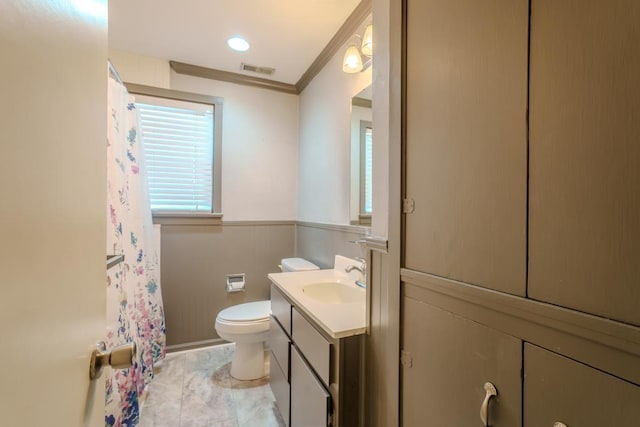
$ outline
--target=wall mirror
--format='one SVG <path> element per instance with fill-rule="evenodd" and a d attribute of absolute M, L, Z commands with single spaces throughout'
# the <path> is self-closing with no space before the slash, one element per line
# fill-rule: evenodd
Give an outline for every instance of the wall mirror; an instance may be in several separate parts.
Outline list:
<path fill-rule="evenodd" d="M 370 84 L 351 99 L 351 124 L 350 128 L 351 154 L 351 199 L 350 220 L 351 224 L 367 226 L 371 225 L 373 188 L 372 183 L 372 109 L 372 88 Z"/>

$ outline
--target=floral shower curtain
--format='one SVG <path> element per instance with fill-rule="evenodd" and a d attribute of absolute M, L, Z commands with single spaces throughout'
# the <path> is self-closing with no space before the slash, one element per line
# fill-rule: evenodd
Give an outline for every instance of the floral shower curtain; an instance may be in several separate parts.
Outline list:
<path fill-rule="evenodd" d="M 126 370 L 109 370 L 110 374 L 106 381 L 106 426 L 137 426 L 139 418 L 139 405 L 145 386 L 153 378 L 153 367 L 165 357 L 165 329 L 163 307 L 160 289 L 159 258 L 155 242 L 142 159 L 143 155 L 138 129 L 138 120 L 133 98 L 123 85 L 109 77 L 108 91 L 107 186 L 107 254 L 124 254 L 124 261 L 107 270 L 107 348 L 130 342 L 136 342 L 137 352 L 133 366 Z"/>

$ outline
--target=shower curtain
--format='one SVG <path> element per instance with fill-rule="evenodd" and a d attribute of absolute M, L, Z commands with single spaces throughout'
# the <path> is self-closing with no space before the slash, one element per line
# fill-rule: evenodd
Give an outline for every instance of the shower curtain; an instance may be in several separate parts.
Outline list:
<path fill-rule="evenodd" d="M 132 368 L 124 370 L 108 370 L 109 374 L 106 380 L 106 403 L 105 426 L 136 426 L 139 420 L 140 402 L 145 386 L 153 378 L 153 367 L 163 359 L 165 354 L 165 329 L 163 307 L 160 289 L 159 259 L 154 237 L 148 195 L 144 173 L 143 152 L 139 138 L 138 120 L 133 98 L 122 84 L 109 77 L 108 82 L 107 188 L 107 254 L 123 254 L 125 260 L 107 270 L 107 348 L 130 342 L 136 342 L 137 352 Z"/>

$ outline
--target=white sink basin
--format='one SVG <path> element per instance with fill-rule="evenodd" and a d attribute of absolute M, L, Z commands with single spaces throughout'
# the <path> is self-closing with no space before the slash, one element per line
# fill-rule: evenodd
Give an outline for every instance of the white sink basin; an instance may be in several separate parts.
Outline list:
<path fill-rule="evenodd" d="M 275 273 L 270 273 L 268 277 L 296 307 L 307 315 L 330 337 L 336 339 L 362 334 L 366 332 L 366 290 L 358 287 L 354 280 L 362 280 L 362 275 L 356 271 L 348 273 L 344 270 L 350 265 L 360 265 L 359 261 L 336 255 L 333 269 Z"/>
<path fill-rule="evenodd" d="M 323 302 L 333 304 L 350 303 L 364 301 L 364 297 L 365 293 L 364 289 L 360 289 L 337 282 L 323 282 L 321 283 L 315 283 L 304 286 L 302 290 L 305 295 L 313 299 Z"/>

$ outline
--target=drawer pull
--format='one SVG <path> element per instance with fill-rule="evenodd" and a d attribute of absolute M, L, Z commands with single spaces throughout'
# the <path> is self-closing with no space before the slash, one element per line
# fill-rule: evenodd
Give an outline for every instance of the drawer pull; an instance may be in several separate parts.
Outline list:
<path fill-rule="evenodd" d="M 489 403 L 492 397 L 497 396 L 497 390 L 495 386 L 489 382 L 484 383 L 484 387 L 486 394 L 480 410 L 480 417 L 484 427 L 490 427 L 489 422 Z"/>
<path fill-rule="evenodd" d="M 568 427 L 565 423 L 561 422 L 555 422 L 553 426 L 554 427 Z"/>

